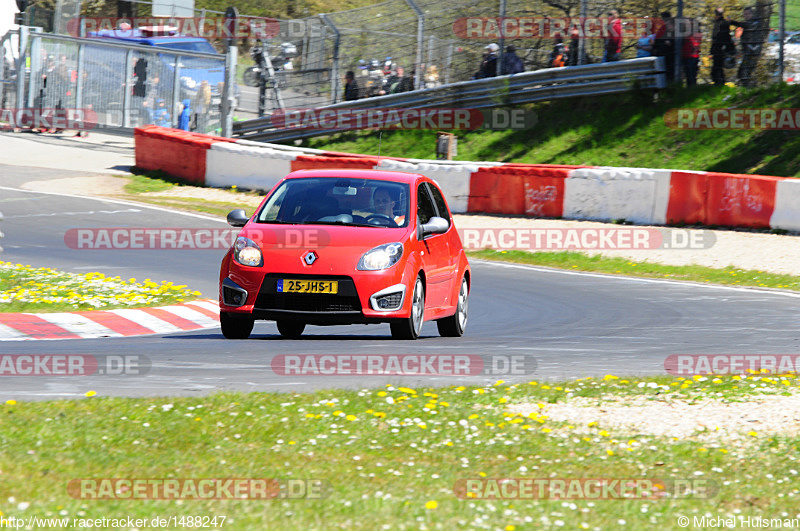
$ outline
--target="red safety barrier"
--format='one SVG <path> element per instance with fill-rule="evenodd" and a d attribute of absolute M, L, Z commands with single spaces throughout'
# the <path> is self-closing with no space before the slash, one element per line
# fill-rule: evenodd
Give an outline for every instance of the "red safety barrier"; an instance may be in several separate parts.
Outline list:
<path fill-rule="evenodd" d="M 779 177 L 752 175 L 744 175 L 717 173 L 707 173 L 706 207 L 706 224 L 737 227 L 769 228 L 772 214 L 774 209 L 776 192 L 776 183 L 785 178 Z"/>
<path fill-rule="evenodd" d="M 378 163 L 380 159 L 373 157 L 348 157 L 300 155 L 293 161 L 291 161 L 291 170 L 294 171 L 302 169 L 373 169 Z"/>
<path fill-rule="evenodd" d="M 187 180 L 193 183 L 203 184 L 205 180 L 206 164 L 206 150 L 210 148 L 211 144 L 218 142 L 235 142 L 232 139 L 149 125 L 140 128 L 136 128 L 134 133 L 136 164 L 137 168 L 148 170 L 160 170 L 172 176 Z"/>
<path fill-rule="evenodd" d="M 564 179 L 568 177 L 570 171 L 583 166 L 506 164 L 502 166 L 481 168 L 471 176 L 468 212 L 477 212 L 524 215 L 547 217 L 561 217 L 563 213 Z"/>
<path fill-rule="evenodd" d="M 670 190 L 666 219 L 668 225 L 684 223 L 689 224 L 701 223 L 706 225 L 706 216 L 705 199 L 707 191 L 707 173 L 671 171 Z"/>

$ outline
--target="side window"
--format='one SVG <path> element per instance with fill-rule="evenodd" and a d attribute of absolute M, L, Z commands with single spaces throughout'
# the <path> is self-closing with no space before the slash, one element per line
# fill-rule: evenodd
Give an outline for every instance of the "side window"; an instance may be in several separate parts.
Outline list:
<path fill-rule="evenodd" d="M 421 183 L 418 187 L 417 192 L 418 195 L 417 200 L 419 223 L 424 224 L 428 222 L 432 217 L 436 216 L 436 210 L 425 185 L 425 183 Z"/>
<path fill-rule="evenodd" d="M 428 187 L 434 202 L 438 211 L 438 216 L 450 221 L 450 217 L 448 209 L 445 201 L 441 193 L 437 187 L 430 184 L 428 184 Z"/>

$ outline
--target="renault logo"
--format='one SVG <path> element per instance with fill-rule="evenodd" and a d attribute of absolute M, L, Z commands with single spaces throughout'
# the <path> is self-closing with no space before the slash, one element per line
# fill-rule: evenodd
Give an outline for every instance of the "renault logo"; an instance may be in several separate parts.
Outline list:
<path fill-rule="evenodd" d="M 313 265 L 318 258 L 318 255 L 313 251 L 309 251 L 302 256 L 302 259 L 305 264 L 309 266 Z"/>

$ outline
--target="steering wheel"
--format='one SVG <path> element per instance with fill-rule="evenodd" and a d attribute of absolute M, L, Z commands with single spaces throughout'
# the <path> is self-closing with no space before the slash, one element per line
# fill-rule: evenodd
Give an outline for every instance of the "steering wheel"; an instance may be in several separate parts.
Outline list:
<path fill-rule="evenodd" d="M 391 227 L 397 227 L 396 222 L 389 215 L 381 214 L 373 214 L 366 217 L 366 223 L 371 225 Z"/>

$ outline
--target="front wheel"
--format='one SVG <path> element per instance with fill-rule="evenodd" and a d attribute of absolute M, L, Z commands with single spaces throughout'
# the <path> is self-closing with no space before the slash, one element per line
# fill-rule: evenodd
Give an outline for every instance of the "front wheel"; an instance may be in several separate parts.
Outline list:
<path fill-rule="evenodd" d="M 305 327 L 305 323 L 292 321 L 277 321 L 277 327 L 280 334 L 284 337 L 292 339 L 296 339 L 302 336 Z"/>
<path fill-rule="evenodd" d="M 401 319 L 391 323 L 391 331 L 393 338 L 398 339 L 413 340 L 419 337 L 424 318 L 425 289 L 421 277 L 417 277 L 413 292 L 412 299 L 411 315 L 406 319 Z"/>
<path fill-rule="evenodd" d="M 260 74 L 260 70 L 256 66 L 251 66 L 244 71 L 243 77 L 243 81 L 246 86 L 253 87 L 258 87 L 260 82 L 259 78 Z"/>
<path fill-rule="evenodd" d="M 438 320 L 437 325 L 439 332 L 442 337 L 461 337 L 464 332 L 468 316 L 468 301 L 469 287 L 465 276 L 462 280 L 458 298 L 456 313 L 452 316 Z"/>
<path fill-rule="evenodd" d="M 220 325 L 223 336 L 228 339 L 248 339 L 254 326 L 254 319 L 247 317 L 236 317 L 228 312 L 220 312 Z"/>

